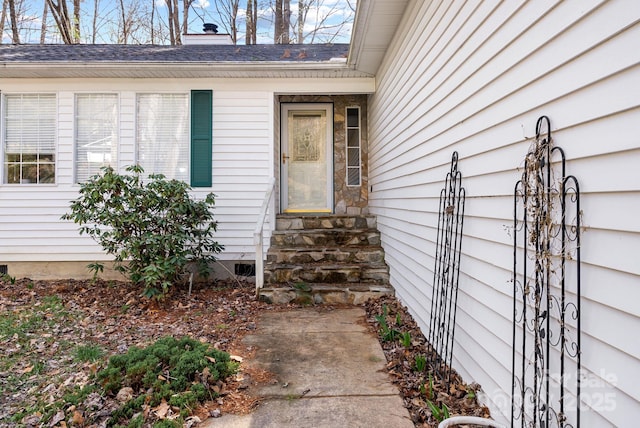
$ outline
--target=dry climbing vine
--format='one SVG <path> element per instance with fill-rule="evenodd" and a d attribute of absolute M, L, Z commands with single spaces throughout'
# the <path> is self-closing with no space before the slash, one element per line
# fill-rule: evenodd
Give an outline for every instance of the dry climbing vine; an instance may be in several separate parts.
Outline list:
<path fill-rule="evenodd" d="M 536 125 L 536 138 L 525 159 L 525 165 L 521 180 L 516 183 L 514 194 L 513 253 L 514 313 L 512 367 L 512 425 L 517 421 L 529 427 L 579 427 L 580 379 L 580 219 L 579 186 L 576 177 L 566 174 L 565 152 L 559 147 L 553 147 L 550 122 L 547 116 L 541 116 Z"/>

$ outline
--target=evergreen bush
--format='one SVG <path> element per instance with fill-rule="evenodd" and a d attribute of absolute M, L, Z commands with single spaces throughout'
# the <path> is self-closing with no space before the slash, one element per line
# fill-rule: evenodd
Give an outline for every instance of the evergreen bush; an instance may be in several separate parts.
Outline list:
<path fill-rule="evenodd" d="M 212 210 L 215 204 L 215 195 L 210 193 L 202 200 L 195 200 L 190 193 L 190 185 L 178 180 L 170 180 L 159 174 L 149 175 L 149 182 L 143 180 L 143 169 L 139 166 L 126 167 L 127 174 L 117 174 L 112 167 L 104 167 L 102 173 L 81 184 L 79 198 L 70 203 L 71 212 L 64 215 L 62 219 L 71 220 L 80 225 L 80 234 L 87 234 L 97 241 L 107 253 L 114 256 L 115 268 L 123 273 L 134 283 L 144 285 L 146 296 L 164 295 L 169 287 L 181 278 L 190 263 L 195 263 L 200 274 L 207 275 L 211 264 L 224 247 L 212 238 L 218 224 L 214 221 Z M 96 275 L 103 267 L 99 262 L 89 265 Z"/>

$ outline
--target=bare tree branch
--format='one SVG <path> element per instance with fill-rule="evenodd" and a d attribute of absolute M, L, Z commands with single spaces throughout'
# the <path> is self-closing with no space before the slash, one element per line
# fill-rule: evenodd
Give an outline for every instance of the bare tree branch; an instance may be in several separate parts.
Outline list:
<path fill-rule="evenodd" d="M 11 25 L 12 31 L 12 39 L 13 43 L 18 44 L 20 43 L 20 39 L 18 29 L 18 24 L 16 10 L 15 0 L 9 0 L 8 2 L 10 18 Z"/>
<path fill-rule="evenodd" d="M 46 0 L 47 3 L 56 23 L 56 25 L 61 36 L 62 40 L 66 44 L 73 44 L 74 40 L 71 28 L 71 21 L 67 9 L 65 0 L 59 0 L 57 3 L 52 0 Z"/>
<path fill-rule="evenodd" d="M 92 44 L 96 44 L 96 37 L 98 30 L 97 26 L 98 16 L 99 6 L 100 0 L 94 0 L 94 7 L 92 23 Z"/>
<path fill-rule="evenodd" d="M 8 0 L 3 0 L 2 5 L 2 9 L 0 13 L 0 44 L 2 44 L 7 13 L 8 5 Z"/>
<path fill-rule="evenodd" d="M 179 15 L 179 9 L 178 0 L 172 0 L 173 6 L 173 12 L 171 18 L 170 18 L 174 27 L 175 45 L 182 45 L 181 38 L 181 33 Z"/>
<path fill-rule="evenodd" d="M 74 43 L 79 43 L 80 41 L 80 4 L 81 0 L 74 0 L 73 3 L 74 8 L 73 12 L 74 16 L 73 21 L 73 26 L 74 30 L 73 35 Z"/>
<path fill-rule="evenodd" d="M 47 26 L 48 6 L 46 2 L 45 2 L 43 6 L 43 12 L 41 28 L 40 37 L 40 44 L 44 44 L 46 42 Z"/>
<path fill-rule="evenodd" d="M 239 0 L 217 0 L 215 3 L 215 7 L 220 20 L 220 24 L 224 30 L 230 35 L 234 44 L 237 44 L 238 24 Z M 247 3 L 248 7 L 252 0 L 248 0 Z M 248 9 L 246 13 L 249 13 Z"/>
<path fill-rule="evenodd" d="M 313 43 L 319 40 L 325 43 L 331 43 L 338 37 L 343 34 L 345 27 L 353 22 L 354 12 L 352 3 L 347 3 L 350 13 L 345 13 L 344 7 L 344 3 L 334 1 L 320 0 L 299 0 L 297 21 L 292 24 L 293 32 L 297 37 L 296 43 L 302 43 L 306 42 Z M 305 29 L 309 23 L 310 13 L 313 13 L 313 28 L 305 32 Z"/>
<path fill-rule="evenodd" d="M 247 0 L 246 17 L 245 38 L 245 42 L 247 45 L 252 44 L 256 44 L 257 40 L 257 0 Z"/>

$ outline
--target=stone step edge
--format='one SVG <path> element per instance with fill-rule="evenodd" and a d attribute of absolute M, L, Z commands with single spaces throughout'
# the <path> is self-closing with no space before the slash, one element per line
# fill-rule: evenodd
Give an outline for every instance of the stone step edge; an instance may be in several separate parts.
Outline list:
<path fill-rule="evenodd" d="M 385 284 L 369 282 L 358 282 L 350 283 L 346 282 L 338 283 L 315 283 L 301 282 L 299 283 L 280 283 L 266 284 L 259 290 L 271 290 L 275 289 L 280 290 L 295 290 L 308 291 L 312 290 L 321 291 L 342 291 L 346 290 L 359 291 L 371 290 L 372 291 L 383 291 L 394 290 L 389 284 Z"/>
<path fill-rule="evenodd" d="M 373 214 L 349 214 L 345 213 L 343 214 L 321 213 L 312 213 L 308 214 L 300 213 L 277 213 L 276 218 L 314 218 L 318 219 L 331 218 L 373 218 L 377 217 Z"/>
<path fill-rule="evenodd" d="M 361 305 L 371 298 L 375 298 L 385 295 L 395 295 L 395 290 L 389 285 L 358 283 L 357 285 L 351 284 L 341 287 L 334 284 L 304 284 L 308 287 L 296 287 L 291 285 L 273 284 L 261 288 L 258 292 L 259 299 L 273 304 L 286 304 L 290 303 L 313 304 L 344 304 Z"/>
<path fill-rule="evenodd" d="M 364 267 L 372 269 L 383 269 L 387 272 L 388 268 L 385 262 L 376 262 L 364 261 L 361 263 L 329 263 L 325 262 L 309 263 L 293 263 L 271 262 L 265 263 L 265 270 L 269 270 L 273 268 L 274 270 L 283 269 L 316 269 L 320 268 L 324 270 L 347 269 L 357 269 L 359 270 Z"/>
<path fill-rule="evenodd" d="M 353 234 L 372 233 L 379 234 L 379 230 L 375 228 L 312 228 L 310 229 L 276 229 L 272 231 L 272 235 L 282 235 L 305 234 L 326 234 L 334 232 L 338 233 L 347 234 Z"/>
<path fill-rule="evenodd" d="M 383 247 L 379 245 L 356 245 L 358 244 L 329 246 L 320 244 L 316 245 L 304 245 L 271 245 L 269 248 L 269 252 L 311 252 L 319 252 L 317 251 L 325 252 L 348 251 L 384 251 Z"/>

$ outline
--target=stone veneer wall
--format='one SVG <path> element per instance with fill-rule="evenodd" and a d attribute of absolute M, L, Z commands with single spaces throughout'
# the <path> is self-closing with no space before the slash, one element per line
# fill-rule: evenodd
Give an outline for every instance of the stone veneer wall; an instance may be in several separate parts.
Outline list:
<path fill-rule="evenodd" d="M 288 102 L 303 103 L 333 103 L 334 109 L 334 207 L 335 214 L 363 215 L 368 213 L 368 137 L 367 114 L 367 95 L 341 95 L 327 96 L 305 95 L 280 95 L 277 105 L 276 119 L 277 117 L 276 132 L 278 133 L 276 141 L 280 141 L 280 103 Z M 346 185 L 346 131 L 345 120 L 346 107 L 356 107 L 360 107 L 361 121 L 361 163 L 362 173 L 361 185 L 356 187 Z M 278 161 L 280 157 L 280 149 L 279 144 L 276 150 L 276 161 L 279 165 Z"/>

